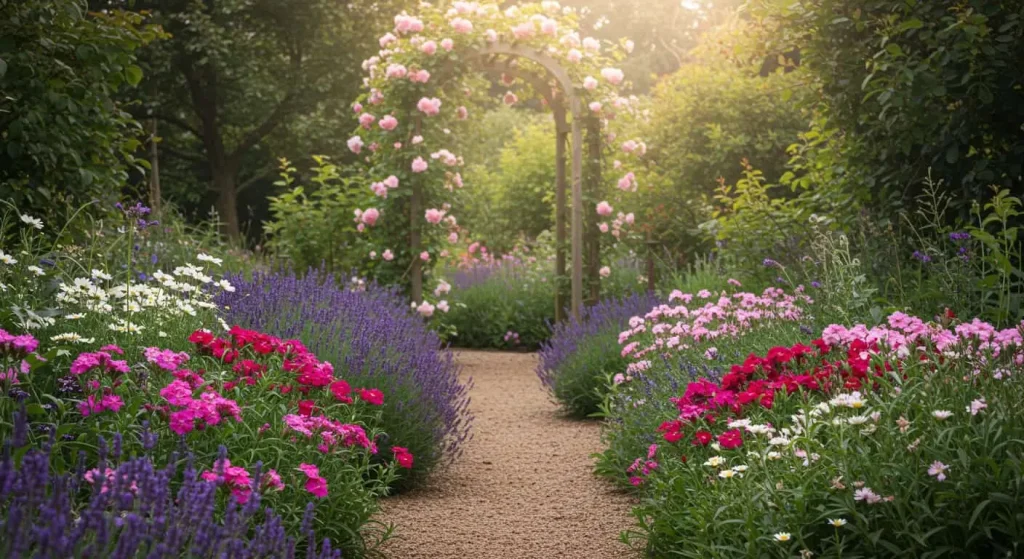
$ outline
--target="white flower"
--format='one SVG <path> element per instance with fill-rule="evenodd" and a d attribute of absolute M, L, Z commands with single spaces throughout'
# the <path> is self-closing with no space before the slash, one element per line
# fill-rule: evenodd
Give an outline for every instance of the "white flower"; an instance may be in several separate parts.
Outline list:
<path fill-rule="evenodd" d="M 65 315 L 64 318 L 68 320 L 78 320 L 85 317 L 85 313 L 70 313 L 72 314 Z"/>
<path fill-rule="evenodd" d="M 112 278 L 112 276 L 103 271 L 94 268 L 91 272 L 91 277 L 97 279 L 110 281 Z"/>
<path fill-rule="evenodd" d="M 746 431 L 755 434 L 767 434 L 772 432 L 773 430 L 770 426 L 762 424 L 758 424 L 754 425 L 746 426 Z"/>
<path fill-rule="evenodd" d="M 43 222 L 41 219 L 30 216 L 26 214 L 21 214 L 20 218 L 22 222 L 27 224 L 36 229 L 39 230 L 43 229 Z"/>
<path fill-rule="evenodd" d="M 729 421 L 728 426 L 730 428 L 738 428 L 750 426 L 751 422 L 749 419 L 741 419 L 737 420 Z"/>
<path fill-rule="evenodd" d="M 73 343 L 92 343 L 96 340 L 93 338 L 85 338 L 74 332 L 68 332 L 52 336 L 50 339 L 55 342 L 62 343 L 60 342 Z"/>
<path fill-rule="evenodd" d="M 734 472 L 741 473 L 747 471 L 748 467 L 749 466 L 743 465 L 738 465 L 731 468 Z"/>
<path fill-rule="evenodd" d="M 157 335 L 162 338 L 164 338 L 168 337 L 168 334 L 166 332 L 162 331 L 158 331 Z"/>
<path fill-rule="evenodd" d="M 779 532 L 773 535 L 773 540 L 780 542 L 787 542 L 791 540 L 791 534 L 787 532 Z"/>
<path fill-rule="evenodd" d="M 0 250 L 0 262 L 10 265 L 17 264 L 17 260 L 11 256 Z"/>
<path fill-rule="evenodd" d="M 770 460 L 777 460 L 781 458 L 781 454 L 775 451 L 771 451 L 766 454 L 766 458 Z"/>
<path fill-rule="evenodd" d="M 734 477 L 738 475 L 734 470 L 730 469 L 726 469 L 719 472 L 718 475 L 721 478 L 725 479 L 729 479 Z"/>
<path fill-rule="evenodd" d="M 862 408 L 865 404 L 860 392 L 854 392 L 850 394 L 841 394 L 829 401 L 832 406 L 839 406 L 857 409 Z"/>
<path fill-rule="evenodd" d="M 200 261 L 209 262 L 218 265 L 218 266 L 222 264 L 223 260 L 219 258 L 208 255 L 204 253 L 199 253 L 196 258 Z"/>
<path fill-rule="evenodd" d="M 936 410 L 932 412 L 932 416 L 939 420 L 944 420 L 952 416 L 953 412 L 946 410 Z"/>
<path fill-rule="evenodd" d="M 441 311 L 445 313 L 449 312 L 450 308 L 449 304 L 446 300 L 442 300 L 437 303 L 436 308 Z"/>
<path fill-rule="evenodd" d="M 708 459 L 704 464 L 706 466 L 713 467 L 717 467 L 726 464 L 726 459 L 722 457 L 718 456 L 713 456 Z"/>
<path fill-rule="evenodd" d="M 847 520 L 842 518 L 834 519 L 828 519 L 828 524 L 829 524 L 836 528 L 844 526 L 847 524 Z"/>
<path fill-rule="evenodd" d="M 45 275 L 45 271 L 41 268 L 37 266 L 33 265 L 27 267 L 27 270 L 31 272 L 37 276 L 41 276 Z"/>
<path fill-rule="evenodd" d="M 222 279 L 217 282 L 217 285 L 221 287 L 224 291 L 229 292 L 235 292 L 235 287 L 226 279 Z"/>
<path fill-rule="evenodd" d="M 769 440 L 769 444 L 775 446 L 789 445 L 790 441 L 787 437 L 774 437 Z"/>
<path fill-rule="evenodd" d="M 853 416 L 846 420 L 849 425 L 856 426 L 865 424 L 869 421 L 869 417 L 865 416 Z"/>

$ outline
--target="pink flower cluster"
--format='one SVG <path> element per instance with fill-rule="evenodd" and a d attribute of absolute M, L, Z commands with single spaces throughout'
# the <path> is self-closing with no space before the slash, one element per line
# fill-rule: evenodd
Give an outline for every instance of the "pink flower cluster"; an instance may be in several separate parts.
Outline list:
<path fill-rule="evenodd" d="M 13 335 L 0 328 L 0 355 L 6 354 L 15 358 L 19 358 L 24 357 L 33 352 L 37 349 L 39 342 L 30 334 Z"/>
<path fill-rule="evenodd" d="M 228 458 L 217 460 L 214 464 L 214 471 L 208 470 L 200 475 L 201 479 L 218 485 L 222 484 L 229 488 L 232 494 L 240 504 L 245 504 L 251 496 L 253 485 L 250 473 L 245 468 L 238 466 L 233 466 Z M 260 480 L 260 488 L 281 491 L 285 486 L 279 474 L 271 468 Z"/>
<path fill-rule="evenodd" d="M 305 485 L 306 490 L 318 498 L 323 498 L 327 496 L 328 492 L 328 485 L 326 479 L 321 476 L 318 467 L 312 464 L 301 463 L 297 469 L 307 476 L 307 481 Z"/>
<path fill-rule="evenodd" d="M 184 435 L 194 430 L 198 422 L 200 429 L 210 426 L 219 424 L 223 417 L 232 416 L 237 422 L 241 422 L 241 411 L 239 405 L 233 400 L 225 398 L 210 387 L 197 398 L 193 397 L 194 386 L 187 381 L 179 379 L 170 383 L 161 390 L 160 394 L 170 405 L 179 409 L 169 413 L 169 424 L 171 430 L 180 435 Z"/>
<path fill-rule="evenodd" d="M 130 369 L 126 361 L 113 359 L 111 353 L 123 354 L 123 350 L 115 346 L 106 346 L 98 352 L 88 352 L 79 354 L 73 362 L 70 369 L 71 374 L 78 376 L 88 373 L 94 370 L 98 370 L 102 373 L 110 373 L 114 375 L 128 373 Z"/>
<path fill-rule="evenodd" d="M 184 363 L 190 359 L 189 353 L 181 352 L 174 352 L 170 350 L 165 350 L 155 347 L 149 347 L 144 350 L 145 357 L 149 363 L 153 364 L 162 369 L 172 372 L 179 369 Z"/>
<path fill-rule="evenodd" d="M 377 453 L 376 443 L 369 439 L 363 427 L 353 424 L 348 424 L 320 415 L 287 414 L 282 420 L 289 429 L 308 438 L 319 437 L 317 449 L 321 452 L 328 453 L 336 446 L 347 447 L 359 447 L 367 449 L 372 453 Z"/>
<path fill-rule="evenodd" d="M 623 356 L 632 356 L 636 361 L 651 353 L 686 350 L 695 344 L 723 337 L 735 337 L 755 327 L 780 321 L 791 322 L 800 320 L 805 314 L 801 305 L 813 303 L 811 298 L 804 294 L 802 287 L 798 287 L 795 294 L 791 295 L 779 288 L 768 288 L 760 295 L 741 291 L 728 296 L 724 292 L 715 297 L 705 289 L 696 295 L 684 294 L 677 290 L 670 294 L 669 300 L 683 302 L 677 305 L 659 305 L 645 315 L 630 318 L 629 329 L 619 333 L 619 343 L 624 345 Z"/>

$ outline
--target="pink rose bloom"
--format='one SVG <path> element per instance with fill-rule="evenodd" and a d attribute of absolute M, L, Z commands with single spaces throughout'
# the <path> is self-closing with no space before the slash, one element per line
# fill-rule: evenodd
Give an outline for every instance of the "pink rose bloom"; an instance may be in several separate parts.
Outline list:
<path fill-rule="evenodd" d="M 609 216 L 613 213 L 613 208 L 607 201 L 603 201 L 598 203 L 596 208 L 597 214 L 604 217 Z"/>
<path fill-rule="evenodd" d="M 457 243 L 459 238 L 458 233 L 454 232 L 453 232 L 449 234 L 448 239 L 450 243 Z"/>
<path fill-rule="evenodd" d="M 602 108 L 602 104 L 600 102 L 594 101 L 589 104 L 589 109 L 593 112 L 600 112 Z"/>
<path fill-rule="evenodd" d="M 629 224 L 630 225 L 634 224 L 635 220 L 635 218 L 634 213 L 630 212 L 631 213 L 626 214 L 624 219 L 625 223 Z"/>
<path fill-rule="evenodd" d="M 603 222 L 599 224 L 599 229 L 602 233 L 606 233 L 609 231 L 609 227 L 607 223 Z"/>
<path fill-rule="evenodd" d="M 600 42 L 596 39 L 591 37 L 587 37 L 582 40 L 582 45 L 585 50 L 596 52 L 600 50 Z"/>
<path fill-rule="evenodd" d="M 468 118 L 468 109 L 464 106 L 459 106 L 456 111 L 456 115 L 459 120 L 464 120 Z"/>
<path fill-rule="evenodd" d="M 435 225 L 440 223 L 444 216 L 444 212 L 434 208 L 432 208 L 425 211 L 425 219 L 430 223 Z"/>
<path fill-rule="evenodd" d="M 382 181 L 383 184 L 389 188 L 393 189 L 399 187 L 399 179 L 395 175 L 391 175 Z"/>
<path fill-rule="evenodd" d="M 622 151 L 626 153 L 631 153 L 637 149 L 638 145 L 635 140 L 628 140 L 623 142 L 621 146 Z"/>
<path fill-rule="evenodd" d="M 421 157 L 417 157 L 412 163 L 411 168 L 414 173 L 418 173 L 426 171 L 428 168 L 428 163 Z"/>
<path fill-rule="evenodd" d="M 428 55 L 432 55 L 436 53 L 437 47 L 437 43 L 432 40 L 428 40 L 420 46 L 420 51 Z"/>
<path fill-rule="evenodd" d="M 441 41 L 440 45 L 444 50 L 449 52 L 453 49 L 454 45 L 453 39 L 446 38 Z"/>
<path fill-rule="evenodd" d="M 498 41 L 498 35 L 496 31 L 492 29 L 485 30 L 485 37 L 487 41 L 492 43 Z"/>
<path fill-rule="evenodd" d="M 518 100 L 517 96 L 510 91 L 504 95 L 503 100 L 504 103 L 509 106 L 514 105 Z"/>
<path fill-rule="evenodd" d="M 398 64 L 389 64 L 386 69 L 385 73 L 385 77 L 389 79 L 394 78 L 404 78 L 407 74 L 407 69 L 404 65 Z"/>
<path fill-rule="evenodd" d="M 427 83 L 430 77 L 430 73 L 426 70 L 421 69 L 417 71 L 409 73 L 409 78 L 411 82 L 418 83 Z"/>
<path fill-rule="evenodd" d="M 427 262 L 430 260 L 430 256 L 428 251 L 424 251 L 420 253 L 420 259 L 425 262 Z"/>
<path fill-rule="evenodd" d="M 380 119 L 379 126 L 386 131 L 391 131 L 395 129 L 398 125 L 398 121 L 394 116 L 388 115 Z"/>
<path fill-rule="evenodd" d="M 577 63 L 581 61 L 583 56 L 582 52 L 577 49 L 573 48 L 568 51 L 567 56 L 568 60 L 573 63 Z"/>
<path fill-rule="evenodd" d="M 361 221 L 365 224 L 372 227 L 375 223 L 379 217 L 379 211 L 375 208 L 369 208 L 363 212 L 361 217 Z"/>
<path fill-rule="evenodd" d="M 356 154 L 360 153 L 364 144 L 362 138 L 358 136 L 353 136 L 347 141 L 347 145 L 350 150 L 351 151 Z"/>
<path fill-rule="evenodd" d="M 369 102 L 374 105 L 380 104 L 384 99 L 382 92 L 375 88 L 371 90 L 369 98 Z"/>
<path fill-rule="evenodd" d="M 397 41 L 397 37 L 390 32 L 379 38 L 379 44 L 381 49 L 386 48 L 390 44 Z"/>
<path fill-rule="evenodd" d="M 374 183 L 370 186 L 372 190 L 377 197 L 387 198 L 388 190 L 386 186 L 382 183 Z"/>
<path fill-rule="evenodd" d="M 456 32 L 465 34 L 471 32 L 473 29 L 473 25 L 469 20 L 462 18 L 456 18 L 452 20 L 451 25 Z"/>
<path fill-rule="evenodd" d="M 358 120 L 360 125 L 365 129 L 369 130 L 372 123 L 375 121 L 376 117 L 369 113 L 364 113 L 359 116 Z"/>
<path fill-rule="evenodd" d="M 602 266 L 599 271 L 599 275 L 603 278 L 606 278 L 610 276 L 611 272 L 610 267 L 606 266 Z"/>
<path fill-rule="evenodd" d="M 540 27 L 542 33 L 553 36 L 557 34 L 557 22 L 550 18 L 545 18 L 541 23 Z"/>
<path fill-rule="evenodd" d="M 394 259 L 394 255 L 392 251 L 390 249 L 386 249 L 382 254 L 382 258 L 386 261 L 391 261 Z"/>
<path fill-rule="evenodd" d="M 419 100 L 417 104 L 417 109 L 429 116 L 433 116 L 439 114 L 440 110 L 441 102 L 438 98 L 428 98 L 424 97 Z"/>
<path fill-rule="evenodd" d="M 605 68 L 601 70 L 601 74 L 604 79 L 610 83 L 614 85 L 618 85 L 622 83 L 624 79 L 624 73 L 621 69 L 613 68 Z"/>
<path fill-rule="evenodd" d="M 353 112 L 357 114 L 361 112 L 363 108 L 363 107 L 360 102 L 355 102 L 352 106 Z"/>
<path fill-rule="evenodd" d="M 424 300 L 421 304 L 416 307 L 417 312 L 424 317 L 428 317 L 432 316 L 435 310 L 435 307 L 429 303 Z"/>
<path fill-rule="evenodd" d="M 597 88 L 598 84 L 597 80 L 590 76 L 586 76 L 583 81 L 583 87 L 587 90 L 591 91 Z"/>
<path fill-rule="evenodd" d="M 516 39 L 523 39 L 531 37 L 536 30 L 532 21 L 527 21 L 514 26 L 512 29 L 513 34 Z"/>

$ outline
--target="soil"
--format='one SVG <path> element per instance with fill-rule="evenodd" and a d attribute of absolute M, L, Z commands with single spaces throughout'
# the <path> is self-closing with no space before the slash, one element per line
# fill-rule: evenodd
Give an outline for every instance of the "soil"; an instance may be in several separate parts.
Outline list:
<path fill-rule="evenodd" d="M 434 474 L 423 487 L 384 500 L 380 520 L 396 524 L 395 538 L 386 543 L 383 552 L 392 559 L 488 559 L 621 558 L 638 556 L 617 540 L 620 532 L 631 527 L 631 497 L 592 475 L 592 453 L 601 451 L 598 422 L 565 419 L 543 391 L 534 370 L 537 358 L 532 354 L 460 351 L 457 357 L 464 368 L 463 375 L 473 377 L 471 410 L 474 415 L 473 439 L 467 443 L 462 456 L 450 467 Z"/>

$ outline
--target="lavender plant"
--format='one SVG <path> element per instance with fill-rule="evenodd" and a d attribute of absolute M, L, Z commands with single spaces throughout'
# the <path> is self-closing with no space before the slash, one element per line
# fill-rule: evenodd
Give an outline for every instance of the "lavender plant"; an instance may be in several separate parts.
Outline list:
<path fill-rule="evenodd" d="M 340 558 L 343 554 L 326 539 L 318 546 L 312 527 L 313 503 L 308 504 L 299 540 L 287 534 L 281 518 L 270 507 L 261 508 L 261 491 L 267 488 L 258 463 L 255 467 L 249 499 L 243 504 L 233 497 L 224 498 L 217 482 L 197 472 L 190 454 L 182 460 L 173 459 L 160 468 L 147 456 L 127 459 L 119 464 L 121 440 L 117 436 L 109 452 L 101 441 L 101 459 L 97 468 L 86 470 L 83 460 L 75 472 L 55 475 L 51 469 L 51 443 L 39 449 L 14 448 L 24 441 L 6 440 L 0 463 L 0 555 L 14 559 L 25 557 L 58 558 L 100 557 L 119 559 L 142 557 L 197 557 L 292 558 L 304 550 L 309 558 Z M 24 413 L 19 420 L 24 427 Z"/>
<path fill-rule="evenodd" d="M 436 334 L 427 330 L 421 319 L 410 312 L 403 299 L 394 289 L 357 283 L 339 288 L 339 277 L 312 271 L 301 277 L 293 273 L 257 273 L 250 279 L 239 277 L 230 278 L 237 291 L 219 295 L 217 303 L 225 309 L 227 322 L 261 330 L 283 337 L 300 339 L 323 360 L 328 361 L 356 388 L 363 385 L 380 389 L 387 395 L 382 410 L 381 425 L 387 436 L 386 444 L 406 447 L 416 457 L 415 465 L 399 483 L 404 486 L 414 483 L 438 464 L 455 458 L 469 436 L 471 419 L 468 410 L 470 380 L 462 381 L 451 352 L 444 349 Z"/>
<path fill-rule="evenodd" d="M 610 375 L 624 371 L 629 361 L 622 356 L 618 340 L 619 333 L 627 328 L 629 319 L 634 316 L 642 315 L 660 302 L 654 294 L 634 294 L 623 298 L 605 300 L 587 309 L 580 321 L 574 318 L 554 326 L 552 338 L 541 345 L 537 373 L 543 385 L 559 402 L 569 415 L 586 416 L 598 412 L 605 395 Z"/>

